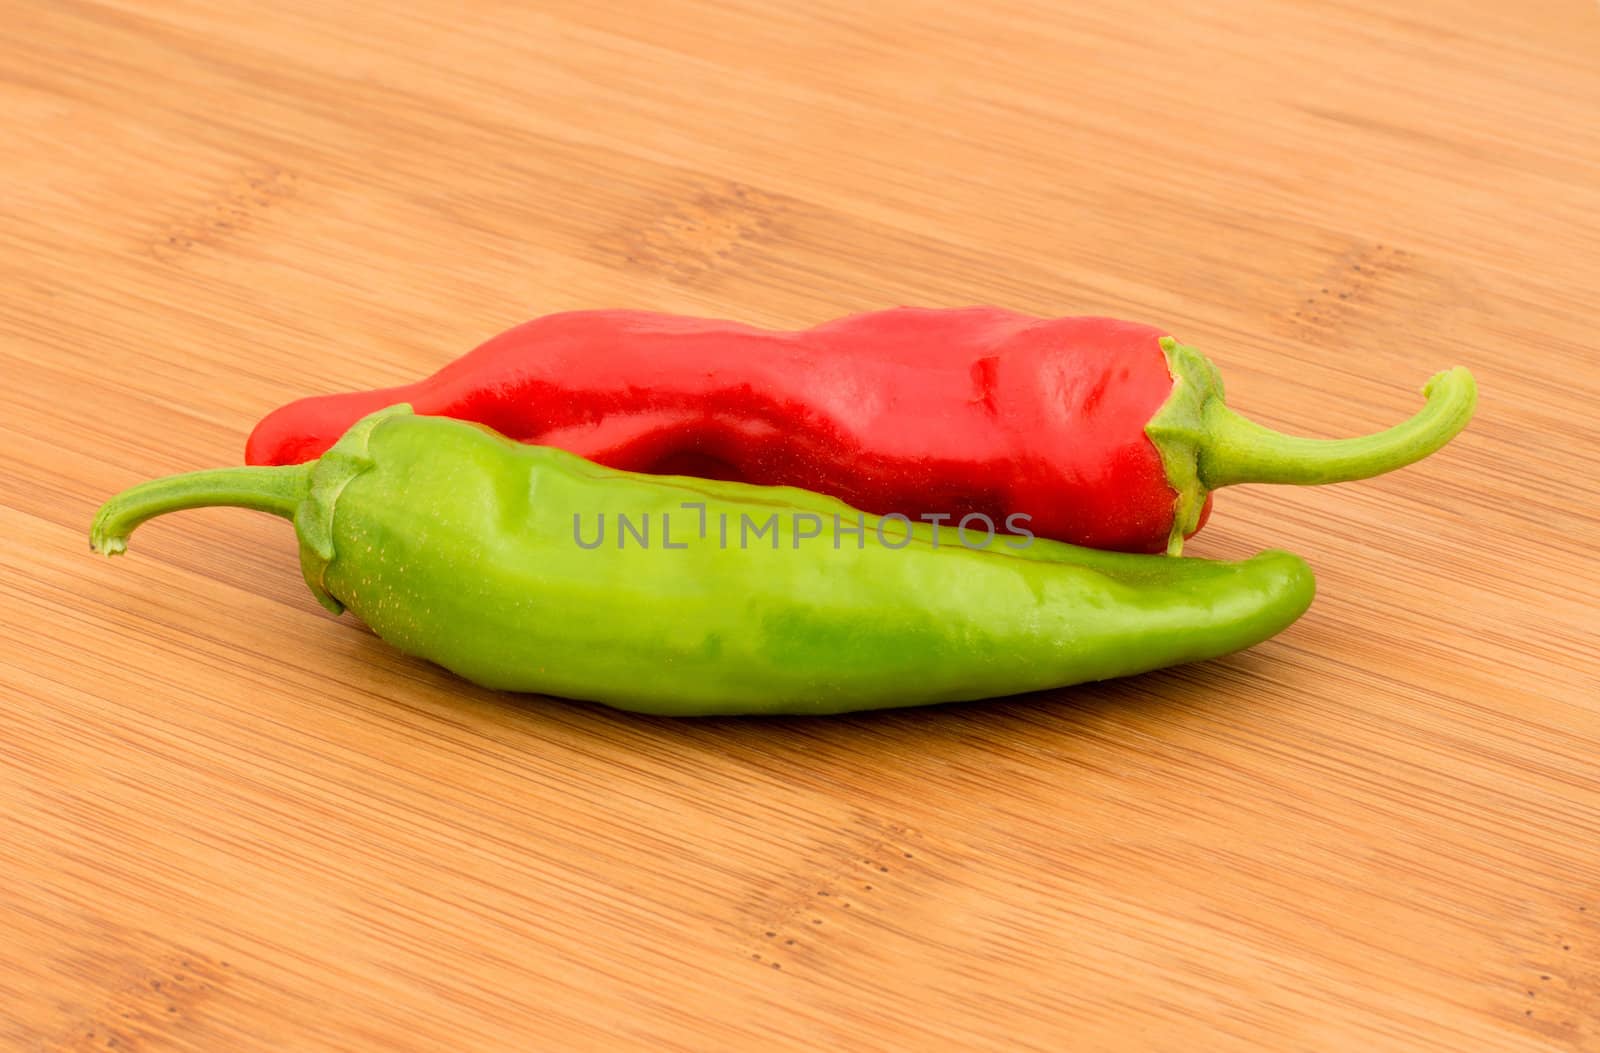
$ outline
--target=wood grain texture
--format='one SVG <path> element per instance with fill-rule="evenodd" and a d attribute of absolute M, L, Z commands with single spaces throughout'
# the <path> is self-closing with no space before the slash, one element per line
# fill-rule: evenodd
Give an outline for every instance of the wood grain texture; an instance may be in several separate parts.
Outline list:
<path fill-rule="evenodd" d="M 717 1 L 375 4 L 10 0 L 0 49 L 0 807 L 0 1048 L 23 1050 L 1031 1049 L 1600 1050 L 1600 580 L 1595 553 L 1600 442 L 1600 8 L 1588 2 L 1309 0 L 969 4 Z M 84 541 L 92 509 L 115 489 L 159 473 L 237 462 L 252 421 L 292 396 L 411 380 L 518 320 L 564 308 L 628 305 L 798 327 L 861 308 L 981 302 L 1050 314 L 1109 313 L 1167 326 L 1220 363 L 1236 407 L 1305 434 L 1351 435 L 1407 416 L 1433 370 L 1465 363 L 1484 389 L 1478 421 L 1448 451 L 1399 475 L 1330 489 L 1228 491 L 1193 553 L 1229 557 L 1276 545 L 1303 553 L 1321 578 L 1313 611 L 1279 639 L 1227 660 L 1056 694 L 934 710 L 827 720 L 669 722 L 475 690 L 320 611 L 304 591 L 286 524 L 238 511 L 197 512 L 146 528 L 125 561 L 92 559 Z"/>

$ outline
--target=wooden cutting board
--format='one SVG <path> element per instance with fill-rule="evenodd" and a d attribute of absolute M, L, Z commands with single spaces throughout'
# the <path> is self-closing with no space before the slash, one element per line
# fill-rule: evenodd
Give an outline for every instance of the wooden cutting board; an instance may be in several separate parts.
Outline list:
<path fill-rule="evenodd" d="M 559 1049 L 1600 1050 L 1600 576 L 1596 566 L 1600 300 L 1600 7 L 1588 2 L 1246 2 L 730 3 L 350 4 L 22 0 L 5 6 L 0 82 L 0 1042 L 3 1050 L 555 1050 Z M 92 510 L 116 489 L 159 473 L 236 463 L 253 420 L 291 397 L 416 379 L 509 324 L 559 309 L 623 305 L 789 326 L 900 304 L 995 303 L 1042 314 L 1102 313 L 1160 324 L 1212 355 L 1244 413 L 1305 435 L 1357 435 L 1409 416 L 1430 373 L 1463 363 L 1483 388 L 1478 420 L 1438 457 L 1381 480 L 1317 490 L 1229 490 L 1192 553 L 1226 558 L 1283 545 L 1311 561 L 1322 590 L 1308 617 L 1274 641 L 1227 660 L 1052 695 L 851 719 L 675 722 L 476 690 L 319 611 L 300 581 L 287 525 L 226 509 L 163 520 L 116 564 L 85 550 Z"/>

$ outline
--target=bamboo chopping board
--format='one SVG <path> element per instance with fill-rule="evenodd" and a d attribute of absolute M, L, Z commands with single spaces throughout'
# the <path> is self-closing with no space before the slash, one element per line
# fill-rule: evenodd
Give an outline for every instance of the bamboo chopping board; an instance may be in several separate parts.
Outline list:
<path fill-rule="evenodd" d="M 1259 3 L 653 3 L 279 4 L 25 0 L 7 5 L 0 60 L 0 698 L 0 1048 L 22 1050 L 1038 1049 L 1043 1050 L 1600 1050 L 1600 685 L 1594 407 L 1600 403 L 1600 8 L 1587 2 Z M 1432 371 L 1467 364 L 1484 389 L 1478 420 L 1438 457 L 1386 479 L 1319 490 L 1229 490 L 1191 553 L 1228 558 L 1282 545 L 1311 561 L 1322 591 L 1307 617 L 1276 640 L 1226 660 L 1055 694 L 924 711 L 823 720 L 671 722 L 474 689 L 319 611 L 300 582 L 288 525 L 241 511 L 194 512 L 146 528 L 124 561 L 91 558 L 85 530 L 97 502 L 136 479 L 237 461 L 253 420 L 293 396 L 413 380 L 507 325 L 553 310 L 625 305 L 793 327 L 895 304 L 995 303 L 1042 314 L 1106 313 L 1163 325 L 1219 362 L 1235 406 L 1270 425 L 1326 437 L 1377 429 L 1411 414 Z"/>

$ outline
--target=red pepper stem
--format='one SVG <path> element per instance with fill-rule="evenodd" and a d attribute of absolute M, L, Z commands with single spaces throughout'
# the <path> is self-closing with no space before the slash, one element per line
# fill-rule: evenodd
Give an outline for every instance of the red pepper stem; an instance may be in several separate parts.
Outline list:
<path fill-rule="evenodd" d="M 1241 483 L 1322 484 L 1369 478 L 1414 463 L 1438 450 L 1463 429 L 1474 411 L 1477 387 L 1469 370 L 1459 367 L 1435 375 L 1422 390 L 1427 403 L 1414 417 L 1388 430 L 1361 437 L 1333 440 L 1310 439 L 1286 435 L 1243 418 L 1216 399 L 1209 402 L 1203 410 L 1205 439 L 1198 450 L 1199 481 L 1209 490 Z"/>
<path fill-rule="evenodd" d="M 149 519 L 169 512 L 215 506 L 241 507 L 267 512 L 292 520 L 309 491 L 311 471 L 316 462 L 298 465 L 266 467 L 238 467 L 194 472 L 162 478 L 139 484 L 114 496 L 98 511 L 91 529 L 91 548 L 98 553 L 110 556 L 125 551 L 128 538 L 135 528 Z"/>

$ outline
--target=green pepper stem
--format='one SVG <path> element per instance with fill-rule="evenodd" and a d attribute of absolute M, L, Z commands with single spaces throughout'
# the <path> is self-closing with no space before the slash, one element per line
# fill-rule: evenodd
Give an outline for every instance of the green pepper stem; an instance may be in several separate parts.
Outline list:
<path fill-rule="evenodd" d="M 1204 408 L 1206 438 L 1197 457 L 1200 481 L 1209 489 L 1241 483 L 1322 484 L 1369 478 L 1413 463 L 1437 451 L 1465 427 L 1476 405 L 1476 385 L 1469 370 L 1459 367 L 1435 375 L 1422 390 L 1427 403 L 1413 418 L 1387 430 L 1358 438 L 1323 440 L 1289 436 L 1250 421 L 1215 399 Z"/>
<path fill-rule="evenodd" d="M 244 507 L 292 519 L 308 492 L 311 470 L 316 462 L 287 466 L 239 467 L 201 471 L 165 477 L 142 483 L 115 495 L 100 508 L 91 527 L 91 549 L 107 556 L 125 551 L 129 534 L 148 519 L 170 512 L 213 506 Z"/>

